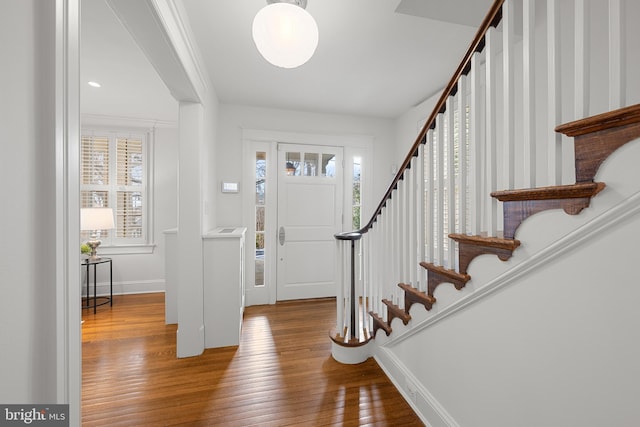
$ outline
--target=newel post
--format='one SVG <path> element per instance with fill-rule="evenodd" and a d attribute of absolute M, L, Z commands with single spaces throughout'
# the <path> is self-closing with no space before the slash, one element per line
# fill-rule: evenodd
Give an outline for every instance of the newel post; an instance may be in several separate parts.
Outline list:
<path fill-rule="evenodd" d="M 355 242 L 361 239 L 362 235 L 360 232 L 346 232 L 344 233 L 339 233 L 334 236 L 337 240 L 349 241 L 351 246 L 350 255 L 350 264 L 351 268 L 350 275 L 350 323 L 349 327 L 350 333 L 350 340 L 356 341 L 358 338 L 356 334 L 356 327 L 357 323 L 356 318 L 357 309 L 356 302 L 355 275 Z"/>

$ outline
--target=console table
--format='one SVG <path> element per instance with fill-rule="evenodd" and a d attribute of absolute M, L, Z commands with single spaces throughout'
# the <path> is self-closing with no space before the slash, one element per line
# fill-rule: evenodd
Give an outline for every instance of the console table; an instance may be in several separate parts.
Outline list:
<path fill-rule="evenodd" d="M 81 262 L 81 266 L 86 267 L 86 299 L 85 297 L 86 304 L 83 304 L 83 309 L 89 308 L 93 308 L 95 315 L 97 306 L 103 305 L 109 303 L 112 307 L 113 303 L 113 299 L 112 262 L 111 258 L 102 257 L 97 259 L 86 259 Z M 97 297 L 97 265 L 109 263 L 110 289 L 109 297 Z M 90 287 L 90 267 L 93 266 L 93 305 L 90 304 L 91 300 L 89 291 Z M 98 298 L 105 301 L 98 304 Z"/>

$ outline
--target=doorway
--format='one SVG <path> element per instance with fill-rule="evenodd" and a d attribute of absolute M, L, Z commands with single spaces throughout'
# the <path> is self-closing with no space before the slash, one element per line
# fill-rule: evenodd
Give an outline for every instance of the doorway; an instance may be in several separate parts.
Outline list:
<path fill-rule="evenodd" d="M 368 169 L 372 140 L 369 136 L 319 134 L 243 129 L 243 181 L 247 183 L 243 198 L 243 224 L 247 227 L 246 264 L 246 305 L 273 304 L 277 301 L 310 298 L 335 295 L 335 246 L 334 233 L 359 227 L 360 212 L 369 210 L 370 190 Z M 283 227 L 283 245 L 280 244 L 280 227 Z"/>

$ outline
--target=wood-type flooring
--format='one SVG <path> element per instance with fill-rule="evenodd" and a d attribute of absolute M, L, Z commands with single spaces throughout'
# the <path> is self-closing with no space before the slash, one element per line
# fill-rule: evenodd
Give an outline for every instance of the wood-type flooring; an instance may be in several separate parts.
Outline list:
<path fill-rule="evenodd" d="M 113 307 L 102 305 L 94 316 L 93 310 L 83 310 L 82 347 L 82 426 L 366 426 L 422 426 L 422 423 L 373 359 L 358 365 L 342 365 L 331 358 L 328 331 L 335 322 L 335 300 L 328 299 L 279 303 L 275 305 L 247 307 L 245 313 L 240 346 L 206 350 L 201 356 L 176 359 L 176 325 L 164 325 L 164 293 L 153 294 L 115 296 Z"/>

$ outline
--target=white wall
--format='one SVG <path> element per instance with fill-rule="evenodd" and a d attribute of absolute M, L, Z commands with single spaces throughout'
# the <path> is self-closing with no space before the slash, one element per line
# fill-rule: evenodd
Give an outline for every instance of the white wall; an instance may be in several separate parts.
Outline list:
<path fill-rule="evenodd" d="M 4 199 L 0 212 L 0 233 L 3 242 L 0 246 L 0 361 L 0 403 L 56 403 L 56 319 L 55 216 L 54 107 L 53 102 L 54 80 L 54 3 L 35 0 L 11 0 L 2 2 L 0 9 L 0 55 L 4 64 L 0 68 L 0 126 L 3 153 L 0 157 L 0 177 L 4 185 Z"/>
<path fill-rule="evenodd" d="M 362 117 L 311 113 L 231 105 L 221 105 L 219 109 L 216 158 L 215 164 L 217 180 L 213 185 L 217 195 L 217 225 L 222 226 L 241 225 L 242 213 L 242 191 L 247 188 L 242 183 L 242 128 L 249 129 L 340 135 L 364 135 L 373 137 L 374 142 L 372 159 L 373 183 L 372 199 L 374 208 L 381 198 L 392 178 L 391 171 L 395 149 L 394 123 L 390 120 Z M 221 180 L 241 183 L 239 194 L 222 194 L 219 190 Z"/>
<path fill-rule="evenodd" d="M 396 165 L 401 165 L 418 135 L 434 108 L 441 95 L 441 91 L 412 108 L 396 119 Z"/>

